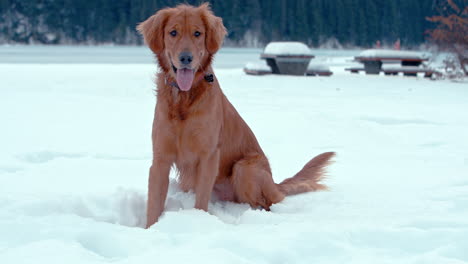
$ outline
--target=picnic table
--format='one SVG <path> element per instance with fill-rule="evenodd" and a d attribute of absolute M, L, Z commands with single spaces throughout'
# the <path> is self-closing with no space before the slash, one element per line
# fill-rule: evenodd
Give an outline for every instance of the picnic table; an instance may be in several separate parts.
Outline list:
<path fill-rule="evenodd" d="M 382 66 L 385 62 L 386 64 L 393 63 L 393 64 L 397 63 L 401 64 L 401 71 L 395 68 L 392 69 L 392 72 L 402 72 L 406 75 L 414 75 L 414 67 L 419 67 L 423 62 L 429 60 L 423 53 L 419 52 L 409 51 L 391 50 L 373 49 L 362 51 L 357 57 L 353 58 L 364 65 L 364 68 L 348 68 L 348 70 L 354 73 L 364 70 L 366 74 L 379 74 L 382 70 Z M 413 71 L 406 71 L 406 67 L 413 67 Z M 420 72 L 426 72 L 422 68 Z"/>
<path fill-rule="evenodd" d="M 261 61 L 247 63 L 244 68 L 244 72 L 250 75 L 257 75 L 278 74 L 308 76 L 329 76 L 333 74 L 330 70 L 328 66 L 316 63 L 312 64 L 311 61 L 315 56 L 311 54 L 311 50 L 304 43 L 298 42 L 270 42 L 265 48 L 263 52 L 260 56 Z"/>
<path fill-rule="evenodd" d="M 264 51 L 260 56 L 260 58 L 266 60 L 267 64 L 271 69 L 273 74 L 303 75 L 305 75 L 306 72 L 311 59 L 315 57 L 311 53 L 310 49 L 304 43 L 298 42 L 271 42 L 265 47 Z"/>

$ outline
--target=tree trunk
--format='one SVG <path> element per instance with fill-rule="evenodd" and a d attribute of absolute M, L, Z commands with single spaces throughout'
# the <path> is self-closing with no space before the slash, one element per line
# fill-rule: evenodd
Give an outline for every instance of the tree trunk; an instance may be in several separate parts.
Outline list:
<path fill-rule="evenodd" d="M 460 63 L 461 68 L 465 75 L 466 76 L 468 76 L 468 58 L 463 56 L 464 55 L 458 54 L 458 59 Z"/>

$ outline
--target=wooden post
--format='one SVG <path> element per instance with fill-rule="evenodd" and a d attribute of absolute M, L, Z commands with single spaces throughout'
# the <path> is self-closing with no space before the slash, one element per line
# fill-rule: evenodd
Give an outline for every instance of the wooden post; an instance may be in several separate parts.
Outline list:
<path fill-rule="evenodd" d="M 276 62 L 274 58 L 267 58 L 266 60 L 268 67 L 269 65 L 271 69 L 273 74 L 280 74 L 280 71 Z"/>

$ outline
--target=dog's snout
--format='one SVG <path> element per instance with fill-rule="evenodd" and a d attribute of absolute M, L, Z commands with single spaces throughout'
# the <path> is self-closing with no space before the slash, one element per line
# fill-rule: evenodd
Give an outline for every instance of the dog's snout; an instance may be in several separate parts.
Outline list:
<path fill-rule="evenodd" d="M 191 52 L 184 51 L 186 52 L 181 52 L 179 56 L 179 60 L 182 66 L 183 65 L 188 65 L 192 62 L 193 58 L 192 54 L 191 53 Z"/>

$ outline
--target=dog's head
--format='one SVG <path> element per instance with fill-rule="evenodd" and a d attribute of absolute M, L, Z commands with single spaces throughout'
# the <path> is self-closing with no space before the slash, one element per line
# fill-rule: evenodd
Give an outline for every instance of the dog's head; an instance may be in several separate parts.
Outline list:
<path fill-rule="evenodd" d="M 174 8 L 170 8 L 162 9 L 142 23 L 138 25 L 137 29 L 143 36 L 147 44 L 156 55 L 159 63 L 163 71 L 175 78 L 181 90 L 186 91 L 190 90 L 194 77 L 197 72 L 204 72 L 211 62 L 213 56 L 218 50 L 221 47 L 226 31 L 221 18 L 215 16 L 210 9 L 209 4 L 205 3 L 197 7 L 186 5 L 180 5 Z"/>

